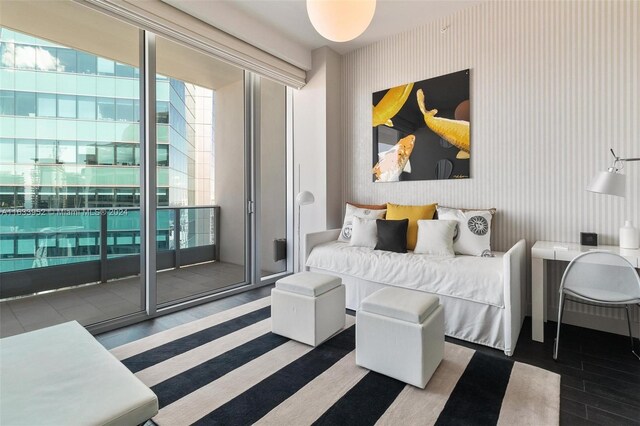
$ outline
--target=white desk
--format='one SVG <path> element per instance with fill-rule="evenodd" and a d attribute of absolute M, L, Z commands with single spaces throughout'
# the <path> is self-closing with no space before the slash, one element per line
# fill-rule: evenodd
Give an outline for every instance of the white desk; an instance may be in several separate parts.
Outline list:
<path fill-rule="evenodd" d="M 607 251 L 621 255 L 627 259 L 635 268 L 640 268 L 640 250 L 630 250 L 622 249 L 617 246 L 584 246 L 574 243 L 566 243 L 543 241 L 537 241 L 531 249 L 532 263 L 532 339 L 539 342 L 544 342 L 544 324 L 547 320 L 546 299 L 547 288 L 546 277 L 546 269 L 548 261 L 565 261 L 569 262 L 582 253 L 595 250 Z"/>

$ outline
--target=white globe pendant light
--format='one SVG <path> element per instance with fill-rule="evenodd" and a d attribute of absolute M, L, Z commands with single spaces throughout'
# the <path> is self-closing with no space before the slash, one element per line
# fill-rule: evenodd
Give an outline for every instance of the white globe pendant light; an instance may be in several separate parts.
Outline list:
<path fill-rule="evenodd" d="M 369 25 L 374 15 L 376 6 L 376 0 L 307 0 L 307 11 L 312 24 L 318 33 L 329 40 L 337 42 L 345 42 L 354 39 L 363 33 Z"/>

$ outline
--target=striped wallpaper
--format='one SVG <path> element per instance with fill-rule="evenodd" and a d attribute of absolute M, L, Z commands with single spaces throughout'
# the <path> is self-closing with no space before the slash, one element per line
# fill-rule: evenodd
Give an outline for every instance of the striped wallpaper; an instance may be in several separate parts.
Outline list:
<path fill-rule="evenodd" d="M 523 237 L 530 247 L 536 240 L 577 242 L 581 231 L 597 232 L 603 244 L 618 244 L 618 229 L 626 218 L 640 223 L 640 163 L 627 164 L 628 195 L 626 199 L 589 193 L 584 188 L 596 171 L 605 170 L 610 164 L 609 147 L 622 156 L 640 156 L 640 1 L 490 1 L 462 11 L 452 16 L 397 35 L 345 55 L 342 64 L 342 136 L 344 148 L 343 193 L 346 201 L 377 203 L 387 201 L 412 204 L 435 202 L 449 206 L 485 208 L 496 207 L 499 211 L 494 228 L 494 249 L 504 250 Z M 370 171 L 372 166 L 371 93 L 387 88 L 445 74 L 470 67 L 472 118 L 471 179 L 373 184 Z M 590 308 L 583 313 L 620 318 L 623 314 Z M 556 288 L 563 269 L 559 268 L 550 268 Z M 550 291 L 549 309 L 555 309 L 555 291 Z"/>

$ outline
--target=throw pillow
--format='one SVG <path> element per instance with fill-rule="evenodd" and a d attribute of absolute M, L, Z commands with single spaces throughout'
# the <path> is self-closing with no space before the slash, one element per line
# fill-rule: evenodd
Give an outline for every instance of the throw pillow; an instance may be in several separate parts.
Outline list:
<path fill-rule="evenodd" d="M 418 231 L 417 242 L 414 253 L 419 254 L 424 254 L 440 256 L 455 256 L 453 245 L 455 231 L 458 222 L 454 220 L 418 220 Z"/>
<path fill-rule="evenodd" d="M 468 208 L 459 208 L 443 206 L 438 205 L 436 212 L 434 215 L 433 219 L 439 219 L 438 212 L 439 209 L 453 209 L 460 210 L 464 212 L 473 211 L 487 211 L 491 213 L 492 217 L 497 213 L 497 209 L 495 208 L 478 209 Z M 492 222 L 492 227 L 493 225 L 493 220 Z"/>
<path fill-rule="evenodd" d="M 493 256 L 490 245 L 492 215 L 488 210 L 465 211 L 457 209 L 440 208 L 438 212 L 440 220 L 453 220 L 457 221 L 456 232 L 454 236 L 454 253 L 467 255 L 489 257 Z"/>
<path fill-rule="evenodd" d="M 409 223 L 409 219 L 395 220 L 388 220 L 376 219 L 377 233 L 377 242 L 375 246 L 375 250 L 381 250 L 402 253 L 407 253 L 407 231 Z"/>
<path fill-rule="evenodd" d="M 386 210 L 386 204 L 376 205 L 367 204 L 363 204 L 352 202 L 350 202 L 346 203 L 359 208 L 374 210 Z"/>
<path fill-rule="evenodd" d="M 354 217 L 352 224 L 352 234 L 349 245 L 353 246 L 357 246 L 361 247 L 374 248 L 377 242 L 377 230 L 376 219 L 369 219 L 357 217 Z"/>
<path fill-rule="evenodd" d="M 346 206 L 344 221 L 338 241 L 349 242 L 352 234 L 352 222 L 354 217 L 358 217 L 372 219 L 380 219 L 385 216 L 386 210 L 383 209 L 379 210 L 375 210 L 364 208 L 359 208 L 347 203 Z"/>
<path fill-rule="evenodd" d="M 392 220 L 405 219 L 405 218 L 409 220 L 407 239 L 407 249 L 414 250 L 417 240 L 417 233 L 418 231 L 417 220 L 428 220 L 432 219 L 436 210 L 437 204 L 432 204 L 419 206 L 401 205 L 387 203 L 387 210 L 386 219 Z"/>

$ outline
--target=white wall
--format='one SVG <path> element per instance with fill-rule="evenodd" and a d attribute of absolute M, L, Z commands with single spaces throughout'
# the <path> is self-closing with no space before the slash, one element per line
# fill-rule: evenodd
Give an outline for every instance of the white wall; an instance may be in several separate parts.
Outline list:
<path fill-rule="evenodd" d="M 327 178 L 327 204 L 326 208 L 327 222 L 327 229 L 341 227 L 343 216 L 342 187 L 343 179 L 342 170 L 343 166 L 342 155 L 341 124 L 341 56 L 327 48 L 325 52 L 326 72 L 326 150 L 327 158 L 326 162 Z"/>
<path fill-rule="evenodd" d="M 340 103 L 340 71 L 341 57 L 329 48 L 323 47 L 312 52 L 312 69 L 307 73 L 308 79 L 307 84 L 304 88 L 294 91 L 293 99 L 294 109 L 294 138 L 295 194 L 304 189 L 310 191 L 315 195 L 315 204 L 302 206 L 301 219 L 301 235 L 338 226 L 341 222 L 342 206 L 342 164 L 340 152 L 342 148 L 339 129 L 341 125 Z M 298 265 L 297 250 L 294 265 Z"/>
<path fill-rule="evenodd" d="M 221 207 L 220 251 L 221 261 L 243 265 L 245 261 L 245 215 L 246 211 L 245 192 L 244 92 L 244 83 L 242 79 L 238 81 L 217 89 L 215 93 L 214 105 L 215 123 L 214 143 L 215 169 L 215 203 Z"/>
<path fill-rule="evenodd" d="M 618 229 L 626 217 L 640 223 L 640 164 L 627 164 L 628 198 L 624 199 L 588 193 L 584 188 L 596 171 L 606 169 L 610 163 L 609 147 L 624 156 L 640 156 L 640 1 L 615 2 L 510 1 L 484 3 L 423 27 L 406 32 L 345 55 L 342 60 L 342 133 L 344 165 L 344 199 L 370 203 L 392 202 L 414 204 L 437 202 L 448 206 L 471 207 L 496 207 L 499 212 L 495 226 L 494 249 L 505 250 L 522 237 L 531 245 L 535 240 L 578 241 L 580 231 L 598 232 L 601 243 L 618 244 Z M 370 171 L 372 166 L 371 95 L 376 91 L 457 71 L 470 67 L 472 118 L 471 179 L 373 184 Z M 623 319 L 623 314 L 589 307 L 583 312 Z M 555 309 L 556 290 L 550 293 L 550 309 Z"/>

